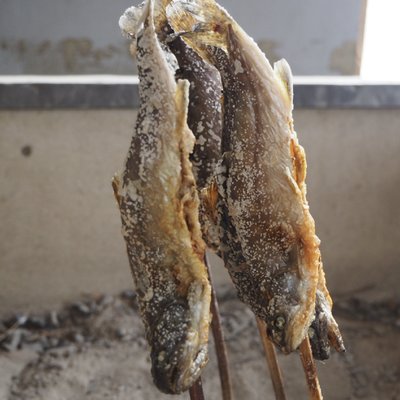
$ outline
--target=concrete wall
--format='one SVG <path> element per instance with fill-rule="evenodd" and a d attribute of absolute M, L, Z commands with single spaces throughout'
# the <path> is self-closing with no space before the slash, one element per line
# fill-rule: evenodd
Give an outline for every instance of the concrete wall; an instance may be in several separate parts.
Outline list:
<path fill-rule="evenodd" d="M 127 150 L 135 117 L 135 111 L 119 110 L 111 111 L 94 110 L 86 111 L 0 111 L 0 313 L 25 309 L 52 308 L 85 292 L 115 292 L 132 285 L 120 227 L 119 214 L 114 201 L 110 183 L 113 173 L 121 166 Z M 400 201 L 400 113 L 395 110 L 300 110 L 295 113 L 295 123 L 301 142 L 307 150 L 308 162 L 308 188 L 311 211 L 316 221 L 318 234 L 322 240 L 322 250 L 329 286 L 332 292 L 341 294 L 372 287 L 375 292 L 387 296 L 398 294 L 400 247 L 400 215 L 398 208 Z M 220 267 L 215 272 L 218 284 L 224 281 L 226 274 Z"/>
<path fill-rule="evenodd" d="M 59 1 L 45 0 L 0 0 L 0 74 L 132 74 L 133 68 L 128 49 L 128 42 L 122 38 L 118 26 L 118 18 L 127 7 L 140 2 L 139 0 L 63 0 Z M 349 75 L 358 74 L 363 31 L 366 0 L 279 0 L 222 0 L 221 3 L 256 40 L 272 62 L 284 56 L 290 63 L 295 74 L 315 75 Z"/>

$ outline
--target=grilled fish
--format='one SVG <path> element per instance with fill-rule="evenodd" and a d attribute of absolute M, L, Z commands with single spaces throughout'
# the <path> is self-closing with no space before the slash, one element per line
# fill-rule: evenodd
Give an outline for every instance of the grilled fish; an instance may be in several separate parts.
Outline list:
<path fill-rule="evenodd" d="M 222 83 L 218 70 L 201 57 L 178 36 L 171 30 L 165 39 L 170 49 L 176 57 L 179 65 L 179 69 L 176 74 L 178 78 L 186 79 L 190 82 L 188 114 L 188 125 L 195 136 L 196 140 L 193 152 L 190 156 L 196 181 L 196 185 L 199 192 L 201 202 L 199 216 L 204 240 L 210 249 L 216 250 L 219 245 L 219 240 L 215 217 L 211 217 L 206 197 L 202 196 L 201 191 L 210 185 L 215 172 L 216 166 L 221 154 L 222 118 Z"/>
<path fill-rule="evenodd" d="M 130 9 L 123 19 L 125 28 L 136 41 L 135 47 L 138 61 L 140 106 L 135 129 L 123 172 L 113 180 L 114 191 L 120 209 L 122 224 L 122 232 L 126 242 L 129 260 L 138 295 L 140 310 L 146 333 L 146 337 L 151 349 L 152 375 L 156 385 L 162 392 L 174 394 L 187 390 L 199 376 L 207 361 L 207 349 L 210 318 L 210 287 L 204 260 L 205 245 L 202 239 L 198 216 L 199 201 L 189 156 L 196 140 L 187 125 L 189 81 L 185 80 L 175 81 L 176 60 L 172 53 L 159 42 L 154 24 L 153 9 L 153 0 L 149 0 L 137 11 Z M 133 17 L 129 26 L 129 16 Z"/>
<path fill-rule="evenodd" d="M 212 0 L 197 1 L 173 0 L 167 10 L 168 19 L 175 32 L 182 32 L 183 39 L 204 58 L 214 64 L 221 73 L 224 97 L 224 121 L 222 141 L 222 158 L 214 184 L 209 189 L 209 197 L 217 200 L 218 216 L 220 231 L 220 251 L 241 299 L 250 306 L 254 313 L 266 322 L 268 335 L 286 353 L 296 349 L 308 334 L 316 333 L 312 339 L 315 358 L 325 358 L 327 352 L 326 345 L 327 341 L 340 351 L 344 349 L 339 330 L 331 314 L 332 301 L 326 288 L 319 247 L 320 242 L 315 233 L 315 226 L 306 198 L 306 160 L 303 148 L 299 145 L 292 118 L 293 92 L 291 73 L 288 64 L 283 59 L 272 68 L 265 56 L 254 42 L 227 13 Z"/>

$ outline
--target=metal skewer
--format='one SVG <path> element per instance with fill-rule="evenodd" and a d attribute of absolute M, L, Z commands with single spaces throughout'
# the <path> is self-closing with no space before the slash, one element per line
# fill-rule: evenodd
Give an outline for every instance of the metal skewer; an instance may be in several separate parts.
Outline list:
<path fill-rule="evenodd" d="M 306 378 L 311 400 L 322 400 L 323 398 L 317 374 L 315 363 L 313 358 L 308 334 L 301 344 L 299 348 L 300 353 L 300 357 L 306 377 Z"/>
<path fill-rule="evenodd" d="M 270 373 L 271 380 L 273 385 L 276 400 L 286 400 L 286 396 L 284 390 L 282 375 L 278 362 L 275 349 L 273 343 L 269 339 L 266 333 L 266 323 L 257 317 L 256 319 L 265 354 Z"/>

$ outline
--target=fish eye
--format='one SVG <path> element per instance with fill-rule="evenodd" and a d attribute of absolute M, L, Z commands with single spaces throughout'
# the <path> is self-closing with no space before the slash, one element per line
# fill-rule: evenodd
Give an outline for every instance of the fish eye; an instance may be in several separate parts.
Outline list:
<path fill-rule="evenodd" d="M 282 330 L 284 327 L 286 322 L 284 317 L 283 316 L 279 316 L 275 319 L 275 323 L 274 324 L 277 329 Z"/>

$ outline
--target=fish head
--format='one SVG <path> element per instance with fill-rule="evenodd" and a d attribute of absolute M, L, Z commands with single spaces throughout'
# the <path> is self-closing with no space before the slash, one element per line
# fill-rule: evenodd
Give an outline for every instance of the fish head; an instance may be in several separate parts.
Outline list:
<path fill-rule="evenodd" d="M 163 392 L 169 394 L 178 394 L 189 389 L 197 379 L 208 360 L 207 343 L 202 343 L 198 339 L 198 334 L 195 329 L 191 326 L 191 320 L 190 310 L 186 302 L 174 301 L 164 307 L 157 321 L 153 324 L 150 343 L 151 343 L 151 350 L 152 374 L 154 382 L 158 389 Z"/>
<path fill-rule="evenodd" d="M 304 338 L 308 328 L 306 324 L 302 310 L 302 296 L 304 283 L 299 274 L 298 261 L 299 263 L 299 248 L 296 244 L 292 244 L 287 251 L 281 248 L 274 254 L 269 254 L 268 266 L 269 274 L 266 283 L 267 290 L 265 292 L 267 299 L 267 303 L 264 320 L 267 325 L 267 332 L 272 341 L 285 353 L 290 353 L 296 349 Z"/>
<path fill-rule="evenodd" d="M 267 333 L 270 339 L 285 353 L 289 353 L 294 350 L 293 345 L 293 324 L 298 306 L 294 303 L 289 301 L 286 296 L 275 295 L 269 302 L 267 307 L 265 320 L 267 327 Z"/>

